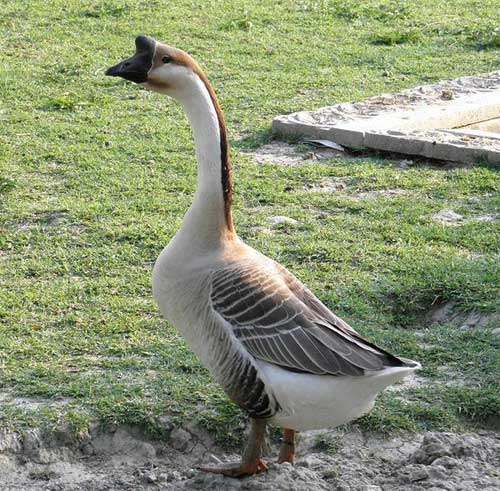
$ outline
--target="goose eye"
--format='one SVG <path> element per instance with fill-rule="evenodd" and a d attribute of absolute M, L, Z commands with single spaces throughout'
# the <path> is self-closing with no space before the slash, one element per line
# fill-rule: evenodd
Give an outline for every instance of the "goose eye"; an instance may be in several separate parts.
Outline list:
<path fill-rule="evenodd" d="M 170 56 L 166 55 L 162 57 L 163 64 L 164 63 L 169 63 L 173 60 L 172 59 Z"/>

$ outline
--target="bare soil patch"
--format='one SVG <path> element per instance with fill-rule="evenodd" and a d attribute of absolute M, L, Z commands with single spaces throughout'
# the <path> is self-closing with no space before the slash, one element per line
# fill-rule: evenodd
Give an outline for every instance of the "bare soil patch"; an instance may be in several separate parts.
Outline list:
<path fill-rule="evenodd" d="M 469 329 L 486 327 L 499 320 L 500 316 L 498 313 L 487 313 L 476 311 L 468 312 L 464 312 L 459 309 L 456 301 L 449 301 L 447 302 L 436 303 L 426 314 L 425 323 L 432 326 L 433 325 L 451 323 L 455 324 L 464 330 Z"/>
<path fill-rule="evenodd" d="M 498 466 L 500 455 L 500 437 L 498 433 L 488 432 L 461 435 L 435 432 L 419 435 L 403 434 L 387 439 L 377 435 L 364 434 L 355 427 L 349 431 L 305 432 L 299 438 L 299 459 L 296 466 L 271 464 L 267 473 L 238 480 L 202 473 L 195 468 L 203 462 L 220 459 L 225 460 L 238 459 L 236 454 L 226 453 L 215 445 L 208 434 L 194 427 L 173 429 L 164 441 L 151 441 L 136 427 L 119 427 L 104 431 L 96 425 L 78 439 L 63 429 L 49 435 L 30 430 L 23 435 L 6 431 L 0 432 L 0 488 L 4 491 L 28 491 L 167 490 L 210 490 L 227 491 L 240 490 L 317 491 L 321 490 L 352 491 L 440 490 L 457 491 L 494 490 L 499 488 Z M 326 452 L 318 450 L 318 442 L 326 439 L 334 443 L 332 450 Z M 276 462 L 276 444 L 268 456 L 270 462 Z"/>
<path fill-rule="evenodd" d="M 272 142 L 262 146 L 252 152 L 248 152 L 256 162 L 260 164 L 267 163 L 275 163 L 289 166 L 308 162 L 329 159 L 344 153 L 329 148 L 315 147 L 306 152 L 299 152 L 294 146 L 287 143 L 276 141 Z"/>

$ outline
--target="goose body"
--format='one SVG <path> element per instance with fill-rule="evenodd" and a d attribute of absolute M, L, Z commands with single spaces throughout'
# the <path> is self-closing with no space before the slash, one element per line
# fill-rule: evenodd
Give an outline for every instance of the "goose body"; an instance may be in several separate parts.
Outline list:
<path fill-rule="evenodd" d="M 305 430 L 335 427 L 360 417 L 372 408 L 376 395 L 386 387 L 400 380 L 419 367 L 411 361 L 402 366 L 384 366 L 379 370 L 367 370 L 361 375 L 347 375 L 317 374 L 305 372 L 299 356 L 289 357 L 290 365 L 295 361 L 295 367 L 287 368 L 268 361 L 273 355 L 272 348 L 262 347 L 262 357 L 257 357 L 245 347 L 245 338 L 236 336 L 237 323 L 224 317 L 224 310 L 214 297 L 213 284 L 218 275 L 228 275 L 237 271 L 249 271 L 268 279 L 275 291 L 286 290 L 298 304 L 298 308 L 312 316 L 311 309 L 293 294 L 286 284 L 286 280 L 293 282 L 293 286 L 304 292 L 321 307 L 326 308 L 287 270 L 240 241 L 236 241 L 233 246 L 187 264 L 178 260 L 168 245 L 160 255 L 153 270 L 153 291 L 161 312 L 171 322 L 230 397 L 253 417 L 266 417 L 272 425 L 297 430 Z M 253 305 L 254 313 L 244 308 L 245 290 L 240 286 L 243 295 L 240 301 L 227 298 L 228 312 L 233 307 L 243 314 L 249 312 L 265 326 L 266 310 L 258 310 L 258 305 Z M 292 322 L 282 312 L 276 322 L 284 324 Z M 245 319 L 247 325 L 257 323 L 251 319 Z M 221 290 L 222 301 L 226 290 Z M 346 325 L 336 318 L 339 325 Z M 239 324 L 244 331 L 246 324 Z M 228 284 L 229 291 L 234 289 Z"/>
<path fill-rule="evenodd" d="M 204 470 L 234 475 L 256 472 L 266 469 L 261 454 L 264 425 L 270 423 L 285 428 L 285 438 L 279 460 L 293 462 L 293 431 L 333 427 L 350 421 L 370 411 L 378 392 L 401 379 L 420 367 L 419 363 L 394 356 L 364 339 L 346 323 L 336 316 L 284 267 L 242 242 L 235 233 L 231 212 L 232 189 L 227 137 L 221 110 L 215 94 L 206 77 L 194 60 L 182 51 L 157 42 L 146 36 L 136 38 L 136 55 L 107 70 L 107 75 L 118 76 L 143 84 L 146 88 L 171 96 L 182 104 L 193 130 L 198 164 L 198 182 L 196 194 L 179 230 L 157 259 L 153 272 L 153 294 L 163 316 L 175 327 L 233 401 L 249 414 L 252 424 L 249 444 L 245 450 L 242 464 L 238 466 L 211 466 Z"/>

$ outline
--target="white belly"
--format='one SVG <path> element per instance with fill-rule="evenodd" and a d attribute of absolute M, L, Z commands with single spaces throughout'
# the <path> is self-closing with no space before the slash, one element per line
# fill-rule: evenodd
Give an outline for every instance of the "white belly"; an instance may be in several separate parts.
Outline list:
<path fill-rule="evenodd" d="M 304 430 L 332 428 L 356 419 L 371 410 L 377 394 L 386 387 L 405 377 L 418 368 L 388 368 L 372 375 L 358 376 L 342 376 L 316 375 L 292 372 L 262 361 L 257 361 L 259 368 L 264 379 L 271 388 L 282 409 L 272 418 L 271 423 L 277 426 L 298 430 Z"/>

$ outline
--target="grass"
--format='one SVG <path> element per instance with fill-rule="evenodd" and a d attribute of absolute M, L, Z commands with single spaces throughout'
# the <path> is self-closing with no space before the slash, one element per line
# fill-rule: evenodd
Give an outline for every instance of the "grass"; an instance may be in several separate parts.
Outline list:
<path fill-rule="evenodd" d="M 314 444 L 315 449 L 326 453 L 331 455 L 335 455 L 340 447 L 340 443 L 337 436 L 329 433 L 320 433 L 315 437 Z"/>
<path fill-rule="evenodd" d="M 235 221 L 240 235 L 250 244 L 285 264 L 311 287 L 323 301 L 365 335 L 389 349 L 421 361 L 429 384 L 406 392 L 406 401 L 385 393 L 375 411 L 360 421 L 365 428 L 380 431 L 456 428 L 468 421 L 484 426 L 500 408 L 498 338 L 489 327 L 465 332 L 449 326 L 430 328 L 423 319 L 433 304 L 454 300 L 462 311 L 498 311 L 498 223 L 475 220 L 499 209 L 499 170 L 485 164 L 446 170 L 422 164 L 403 169 L 376 154 L 287 167 L 272 164 L 256 165 L 245 151 L 271 140 L 270 121 L 275 114 L 351 100 L 438 80 L 498 69 L 498 44 L 489 30 L 497 15 L 497 1 L 280 1 L 270 10 L 268 1 L 216 2 L 22 1 L 7 1 L 1 14 L 0 93 L 0 389 L 5 401 L 0 408 L 0 426 L 15 428 L 69 423 L 79 434 L 93 417 L 108 423 L 139 424 L 160 435 L 159 416 L 170 413 L 177 421 L 197 420 L 225 442 L 237 442 L 243 427 L 242 418 L 172 328 L 161 319 L 151 298 L 150 275 L 154 260 L 176 230 L 194 192 L 195 170 L 192 137 L 181 109 L 167 99 L 102 75 L 105 68 L 133 51 L 133 37 L 142 31 L 192 52 L 206 69 L 221 99 L 230 132 L 236 184 Z M 258 231 L 269 215 L 286 215 L 298 220 L 299 226 L 282 228 L 270 236 Z M 431 217 L 445 207 L 464 215 L 464 225 L 446 228 Z M 343 181 L 346 189 L 342 193 L 310 192 L 303 186 L 326 180 Z M 453 386 L 443 365 L 467 383 Z M 401 190 L 396 196 L 379 193 L 388 189 Z"/>
<path fill-rule="evenodd" d="M 392 45 L 402 44 L 412 42 L 414 43 L 419 41 L 421 35 L 420 31 L 416 30 L 401 30 L 387 29 L 374 34 L 372 42 L 374 44 L 387 45 L 391 46 Z"/>

